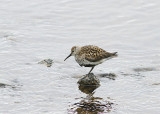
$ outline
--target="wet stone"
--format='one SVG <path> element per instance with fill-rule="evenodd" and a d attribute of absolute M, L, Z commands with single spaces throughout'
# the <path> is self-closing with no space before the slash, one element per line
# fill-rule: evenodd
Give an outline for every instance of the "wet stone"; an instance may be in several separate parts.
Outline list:
<path fill-rule="evenodd" d="M 53 62 L 53 60 L 51 59 L 45 59 L 37 63 L 40 64 L 44 64 L 48 67 L 51 67 Z"/>
<path fill-rule="evenodd" d="M 100 85 L 100 82 L 98 78 L 92 73 L 88 74 L 87 74 L 80 79 L 77 83 L 81 85 L 88 85 L 93 86 L 93 85 L 97 86 Z"/>
<path fill-rule="evenodd" d="M 19 90 L 22 85 L 20 85 L 16 83 L 6 80 L 2 80 L 1 78 L 0 83 L 0 88 L 10 88 L 14 90 Z"/>
<path fill-rule="evenodd" d="M 7 87 L 12 86 L 13 83 L 11 81 L 3 79 L 0 79 L 0 88 L 4 88 Z"/>
<path fill-rule="evenodd" d="M 89 95 L 94 94 L 94 91 L 101 85 L 94 85 L 90 86 L 92 85 L 87 85 L 79 84 L 79 90 L 84 93 L 87 94 L 91 94 Z"/>
<path fill-rule="evenodd" d="M 3 83 L 0 83 L 0 88 L 5 88 L 7 86 L 11 86 L 11 85 Z"/>
<path fill-rule="evenodd" d="M 0 83 L 0 88 L 4 88 L 6 85 L 7 84 Z"/>

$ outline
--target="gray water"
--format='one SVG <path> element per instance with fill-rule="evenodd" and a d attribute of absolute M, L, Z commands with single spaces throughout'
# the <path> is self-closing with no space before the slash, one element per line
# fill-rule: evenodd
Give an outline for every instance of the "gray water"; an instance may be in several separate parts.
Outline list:
<path fill-rule="evenodd" d="M 73 57 L 64 62 L 64 58 L 70 53 L 70 48 L 75 45 L 83 46 L 89 44 L 96 45 L 110 52 L 118 52 L 119 56 L 96 67 L 93 72 L 100 80 L 101 86 L 95 90 L 93 97 L 97 98 L 100 104 L 104 104 L 111 101 L 112 105 L 109 110 L 95 111 L 95 113 L 126 114 L 159 114 L 160 108 L 160 37 L 160 0 L 122 0 L 65 0 L 0 0 L 0 84 L 0 114 L 59 114 L 76 113 L 79 106 L 75 105 L 87 99 L 87 95 L 79 90 L 77 82 L 83 75 L 87 74 L 90 69 L 88 68 L 80 67 L 75 61 Z M 49 58 L 54 60 L 52 67 L 47 67 L 37 62 Z M 100 74 L 113 73 L 117 76 L 112 79 L 100 76 Z"/>

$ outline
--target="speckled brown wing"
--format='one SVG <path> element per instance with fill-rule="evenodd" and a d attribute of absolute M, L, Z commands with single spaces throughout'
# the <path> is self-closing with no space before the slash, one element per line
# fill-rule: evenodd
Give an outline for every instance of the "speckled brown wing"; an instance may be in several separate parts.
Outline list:
<path fill-rule="evenodd" d="M 81 48 L 82 52 L 81 50 L 82 53 L 80 54 L 84 54 L 85 52 L 85 59 L 91 62 L 94 62 L 99 61 L 106 58 L 110 57 L 114 54 L 105 51 L 105 50 L 102 49 L 96 46 L 88 45 L 89 46 L 85 46 Z"/>

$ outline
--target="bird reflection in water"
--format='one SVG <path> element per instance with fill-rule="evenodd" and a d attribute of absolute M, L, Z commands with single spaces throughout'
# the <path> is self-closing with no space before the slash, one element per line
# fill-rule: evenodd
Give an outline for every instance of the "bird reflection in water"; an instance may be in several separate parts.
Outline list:
<path fill-rule="evenodd" d="M 79 90 L 84 93 L 87 94 L 87 97 L 83 98 L 84 97 L 78 98 L 79 101 L 80 99 L 80 101 L 71 105 L 70 104 L 70 109 L 68 111 L 69 114 L 101 114 L 110 112 L 112 109 L 113 102 L 112 104 L 112 102 L 103 100 L 103 98 L 97 97 L 92 96 L 94 95 L 95 91 L 99 86 L 100 88 L 100 84 L 98 85 L 87 85 L 79 84 Z"/>

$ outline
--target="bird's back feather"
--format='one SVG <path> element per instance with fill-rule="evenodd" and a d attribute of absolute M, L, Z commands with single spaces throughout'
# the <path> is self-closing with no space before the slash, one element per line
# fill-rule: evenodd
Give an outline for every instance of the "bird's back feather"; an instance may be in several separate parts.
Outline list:
<path fill-rule="evenodd" d="M 82 55 L 85 54 L 85 59 L 91 62 L 95 62 L 100 61 L 103 59 L 105 59 L 116 55 L 116 51 L 115 53 L 111 53 L 107 52 L 104 50 L 96 46 L 90 45 L 85 46 L 81 47 L 81 52 L 78 54 Z"/>

